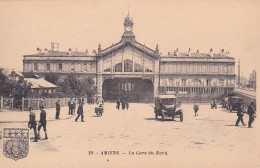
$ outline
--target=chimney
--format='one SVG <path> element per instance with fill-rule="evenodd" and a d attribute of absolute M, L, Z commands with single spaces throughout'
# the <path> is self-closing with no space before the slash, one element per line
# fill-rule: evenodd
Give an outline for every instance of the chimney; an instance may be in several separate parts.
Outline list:
<path fill-rule="evenodd" d="M 93 49 L 93 53 L 92 51 L 93 55 L 97 55 L 95 54 L 97 53 L 95 49 Z"/>
<path fill-rule="evenodd" d="M 210 52 L 210 57 L 213 57 L 213 49 L 211 48 L 209 52 Z"/>
<path fill-rule="evenodd" d="M 41 49 L 37 47 L 37 54 L 40 55 L 42 50 Z"/>
<path fill-rule="evenodd" d="M 86 54 L 88 54 L 89 53 L 87 49 L 86 50 Z"/>
<path fill-rule="evenodd" d="M 168 52 L 168 56 L 170 56 L 170 52 Z"/>
<path fill-rule="evenodd" d="M 197 50 L 196 53 L 199 53 L 199 50 Z"/>
<path fill-rule="evenodd" d="M 179 52 L 178 47 L 175 51 L 175 55 L 178 56 L 179 56 Z"/>
<path fill-rule="evenodd" d="M 222 49 L 220 51 L 222 57 L 224 54 L 224 49 Z"/>
<path fill-rule="evenodd" d="M 70 56 L 72 52 L 71 48 L 70 47 L 68 50 L 69 54 Z"/>
<path fill-rule="evenodd" d="M 101 48 L 101 44 L 99 43 L 98 49 L 98 53 L 101 53 L 102 49 Z"/>
<path fill-rule="evenodd" d="M 189 48 L 188 51 L 188 55 L 190 58 L 191 54 L 191 48 Z"/>
<path fill-rule="evenodd" d="M 44 50 L 44 55 L 47 55 L 48 51 L 48 49 L 46 47 Z"/>

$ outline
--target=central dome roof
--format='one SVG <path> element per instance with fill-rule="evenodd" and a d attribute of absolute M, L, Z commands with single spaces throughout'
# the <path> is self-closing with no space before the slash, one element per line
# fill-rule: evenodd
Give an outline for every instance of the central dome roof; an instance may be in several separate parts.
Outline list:
<path fill-rule="evenodd" d="M 133 25 L 133 19 L 130 17 L 129 12 L 125 19 L 124 24 L 125 25 Z"/>

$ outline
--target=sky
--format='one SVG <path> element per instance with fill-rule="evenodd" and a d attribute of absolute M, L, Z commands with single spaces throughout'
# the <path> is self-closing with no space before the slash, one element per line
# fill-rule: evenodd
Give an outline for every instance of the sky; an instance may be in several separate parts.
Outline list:
<path fill-rule="evenodd" d="M 260 0 L 195 0 L 191 1 L 183 0 L 171 0 L 157 1 L 145 0 L 141 1 L 137 0 L 129 1 L 125 0 L 121 1 L 100 1 L 96 0 L 82 1 L 64 1 L 60 0 L 54 1 L 48 1 L 16 0 L 6 1 L 0 0 L 0 67 L 22 71 L 22 65 L 23 55 L 32 54 L 36 54 L 36 47 L 50 49 L 51 42 L 59 42 L 59 51 L 66 51 L 69 49 L 81 51 L 97 49 L 100 42 L 103 49 L 120 41 L 124 28 L 123 23 L 129 9 L 130 16 L 133 18 L 134 24 L 133 30 L 137 41 L 153 49 L 155 49 L 157 43 L 162 54 L 166 56 L 168 52 L 173 52 L 177 47 L 180 51 L 187 52 L 189 47 L 193 51 L 208 52 L 212 47 L 214 52 L 218 52 L 222 49 L 229 51 L 232 57 L 236 58 L 236 63 L 240 58 L 241 66 L 241 71 L 243 75 L 248 77 L 251 72 L 257 68 L 258 60 L 260 53 L 259 49 L 260 39 L 259 34 L 260 22 Z"/>

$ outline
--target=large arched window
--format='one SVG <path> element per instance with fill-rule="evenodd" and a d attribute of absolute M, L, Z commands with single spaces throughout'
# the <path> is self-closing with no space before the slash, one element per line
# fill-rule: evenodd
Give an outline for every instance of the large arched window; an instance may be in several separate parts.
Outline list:
<path fill-rule="evenodd" d="M 195 79 L 191 81 L 191 86 L 201 86 L 201 81 L 197 79 Z"/>

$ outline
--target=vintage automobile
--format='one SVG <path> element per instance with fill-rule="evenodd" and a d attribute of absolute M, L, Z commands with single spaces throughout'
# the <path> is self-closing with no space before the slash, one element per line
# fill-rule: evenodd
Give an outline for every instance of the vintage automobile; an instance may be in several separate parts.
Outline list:
<path fill-rule="evenodd" d="M 230 98 L 229 96 L 228 103 L 228 108 L 230 112 L 235 111 L 236 111 L 240 108 L 241 104 L 244 105 L 244 103 L 243 98 L 236 96 L 231 96 Z"/>
<path fill-rule="evenodd" d="M 97 117 L 101 117 L 104 111 L 103 105 L 101 103 L 99 106 L 95 108 L 95 112 Z"/>
<path fill-rule="evenodd" d="M 177 102 L 177 97 L 174 95 L 161 95 L 157 97 L 155 97 L 155 106 L 154 110 L 156 121 L 158 118 L 158 116 L 160 116 L 162 117 L 162 121 L 166 120 L 165 119 L 170 117 L 173 121 L 175 117 L 181 118 L 180 119 L 181 123 L 183 120 L 183 110 L 181 109 L 176 110 L 178 109 L 175 108 L 180 107 L 180 102 L 178 105 Z"/>

